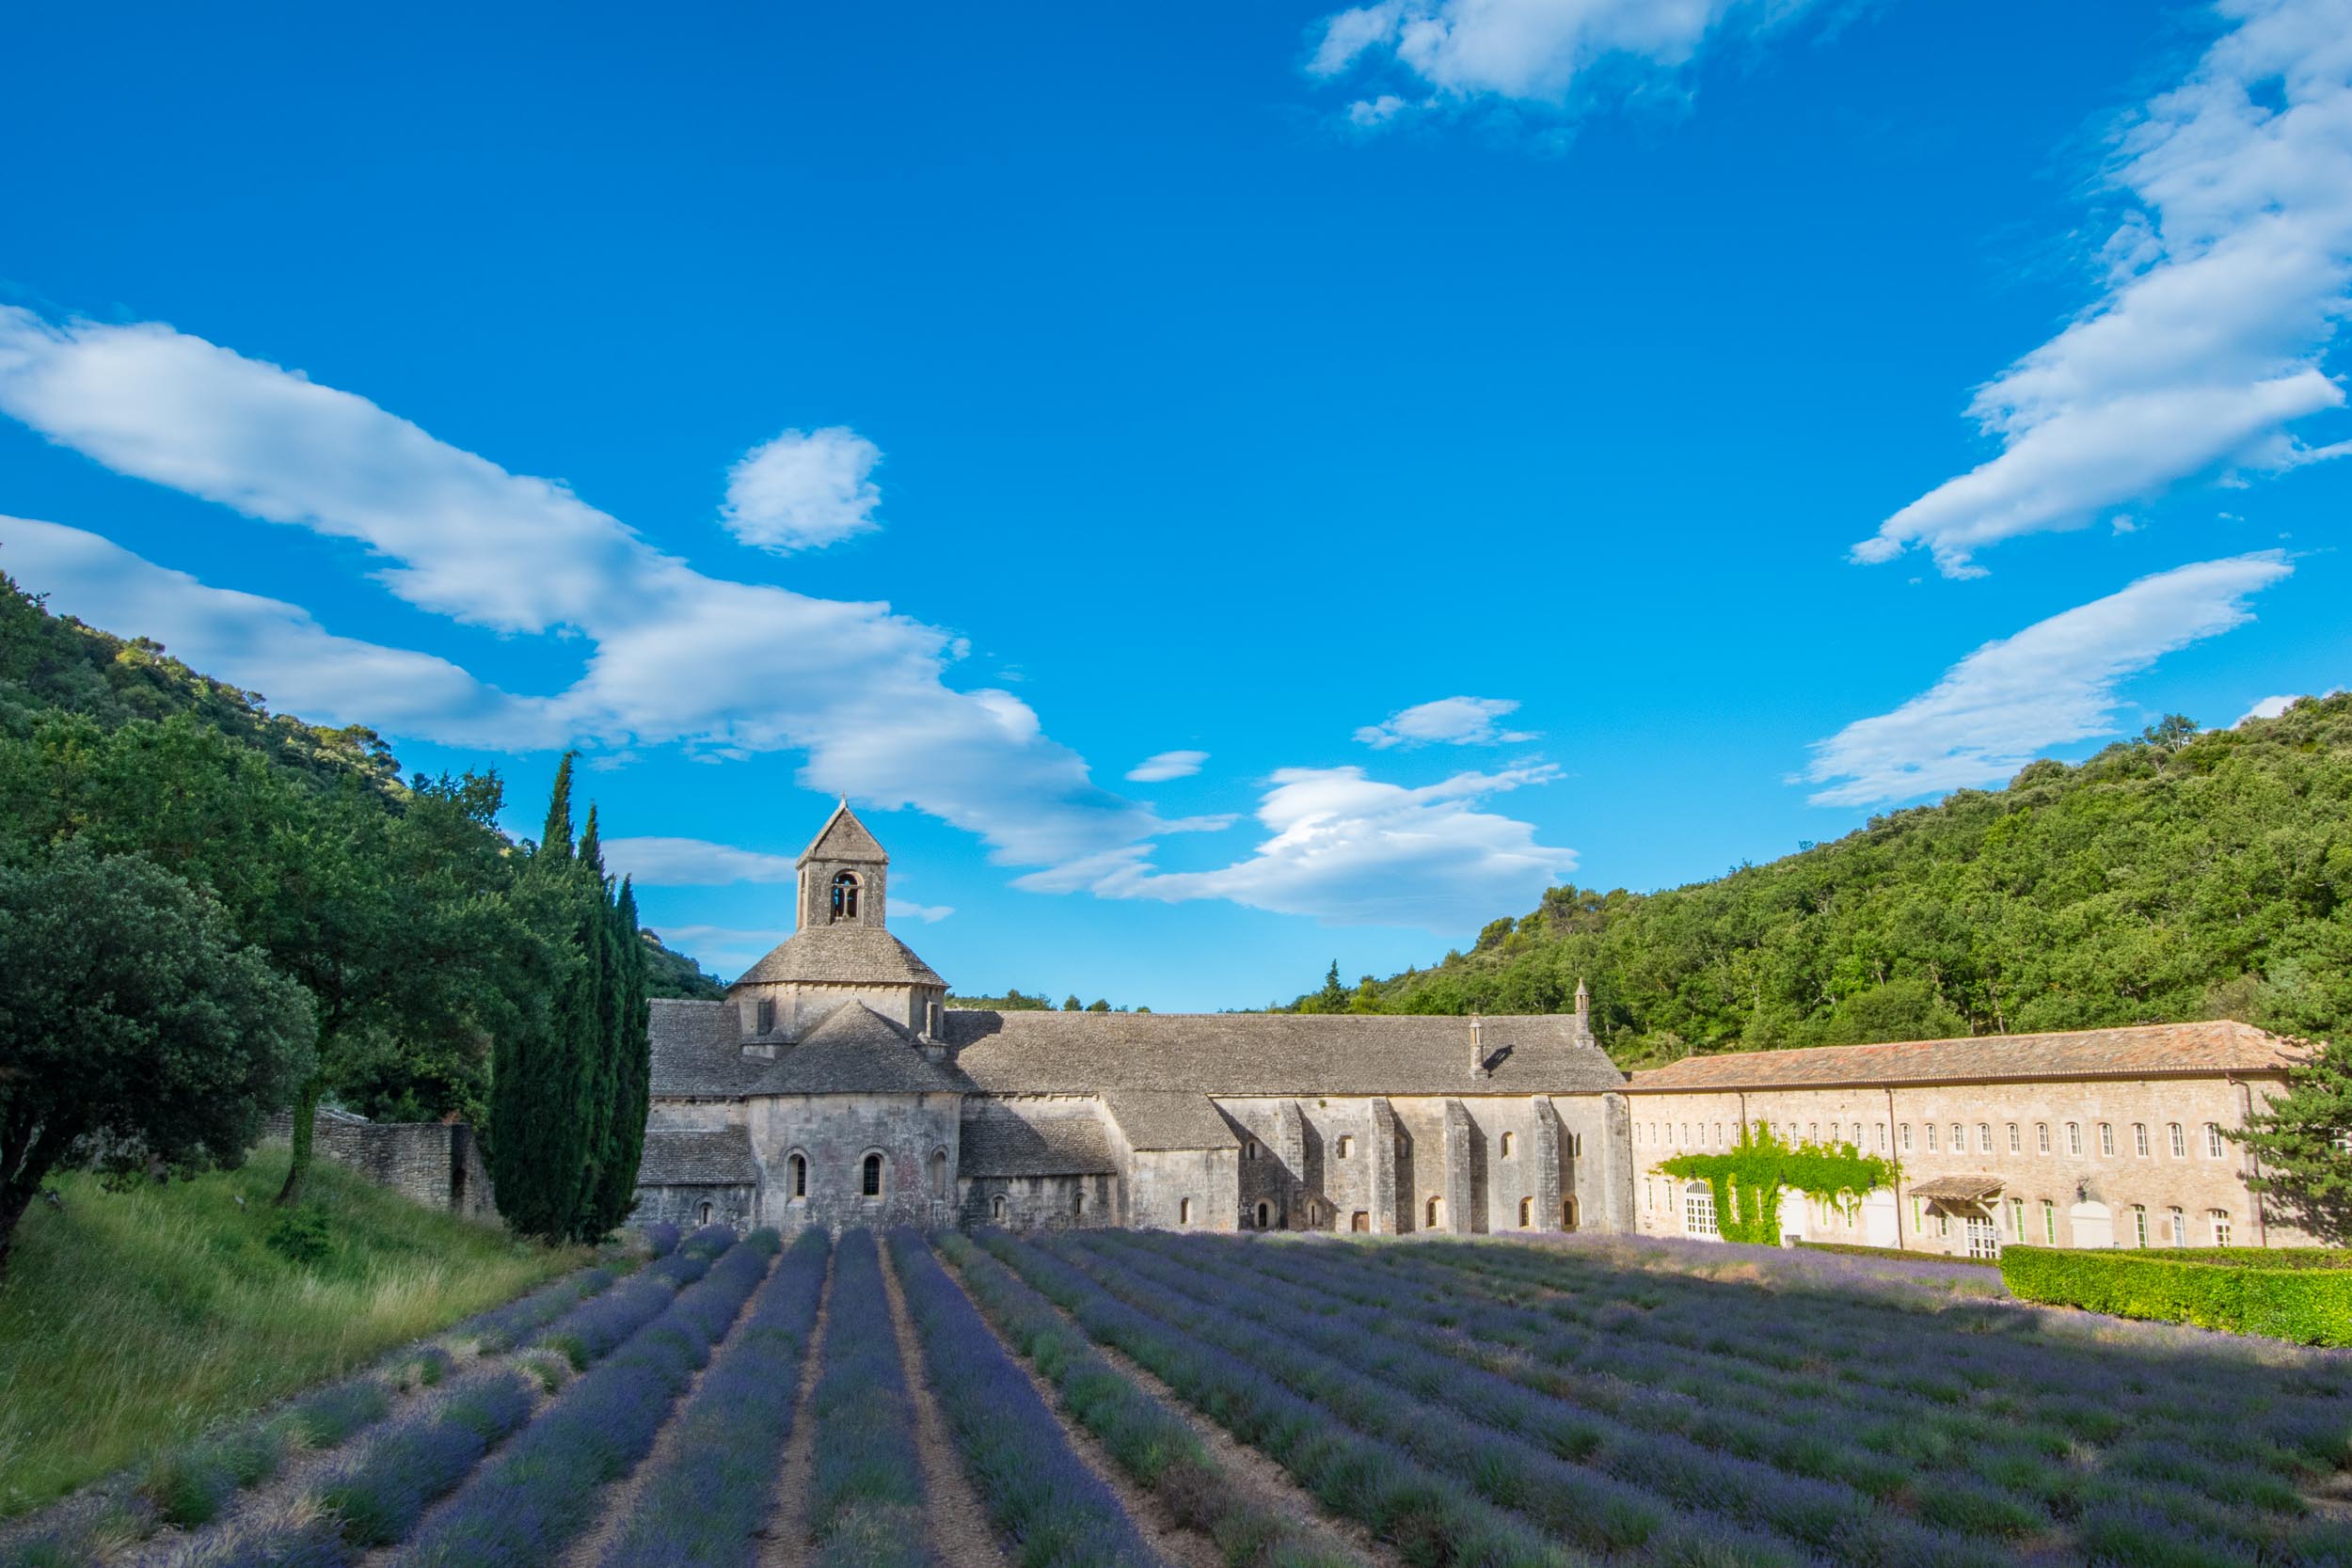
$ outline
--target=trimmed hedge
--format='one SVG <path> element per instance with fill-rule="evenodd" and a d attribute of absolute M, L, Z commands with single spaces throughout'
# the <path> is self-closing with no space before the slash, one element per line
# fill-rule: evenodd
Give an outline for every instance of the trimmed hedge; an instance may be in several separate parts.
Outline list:
<path fill-rule="evenodd" d="M 2003 1249 L 2000 1264 L 2006 1287 L 2019 1300 L 2073 1307 L 2126 1317 L 2170 1322 L 2327 1346 L 2352 1345 L 2352 1272 L 2339 1265 L 2305 1261 L 2282 1265 L 2258 1249 L 2139 1250 L 2071 1250 L 2011 1245 Z"/>
<path fill-rule="evenodd" d="M 1800 1239 L 1795 1243 L 1798 1249 L 1842 1255 L 1913 1262 L 1949 1263 L 1994 1268 L 1998 1266 L 1996 1259 L 1912 1251 L 1906 1249 L 1852 1243 L 1827 1243 Z"/>

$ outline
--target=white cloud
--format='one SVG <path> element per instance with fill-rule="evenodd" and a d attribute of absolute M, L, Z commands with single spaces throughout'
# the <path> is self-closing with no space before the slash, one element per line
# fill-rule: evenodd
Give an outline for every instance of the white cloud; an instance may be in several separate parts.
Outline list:
<path fill-rule="evenodd" d="M 1692 60 L 1711 35 L 1732 24 L 1765 28 L 1804 10 L 1810 0 L 1381 0 L 1326 17 L 1307 71 L 1325 79 L 1361 66 L 1394 72 L 1430 105 L 1457 105 L 1487 97 L 1560 107 L 1567 104 L 1580 84 L 1602 67 L 1627 67 L 1642 72 L 1671 71 Z M 1378 125 L 1407 105 L 1397 95 L 1384 92 L 1351 104 L 1347 115 L 1356 125 Z"/>
<path fill-rule="evenodd" d="M 1382 723 L 1361 727 L 1353 736 L 1358 742 L 1376 749 L 1440 743 L 1470 745 L 1526 742 L 1537 738 L 1534 733 L 1500 730 L 1495 722 L 1519 708 L 1518 701 L 1456 696 L 1417 705 L 1393 713 Z"/>
<path fill-rule="evenodd" d="M 1125 774 L 1125 779 L 1137 783 L 1157 783 L 1188 777 L 1198 774 L 1208 756 L 1207 752 L 1200 751 L 1171 751 L 1154 754 Z"/>
<path fill-rule="evenodd" d="M 1275 773 L 1255 815 L 1271 833 L 1249 857 L 1217 870 L 1165 873 L 1150 863 L 1150 846 L 1129 846 L 1020 879 L 1016 886 L 1046 892 L 1089 891 L 1101 896 L 1181 901 L 1217 897 L 1280 913 L 1311 915 L 1328 925 L 1407 926 L 1447 935 L 1475 928 L 1502 910 L 1530 907 L 1554 879 L 1576 865 L 1574 851 L 1540 846 L 1532 825 L 1478 808 L 1490 796 L 1551 780 L 1557 769 L 1541 765 L 1492 774 L 1464 773 L 1432 785 L 1413 789 L 1369 779 L 1359 767 L 1283 769 Z"/>
<path fill-rule="evenodd" d="M 0 308 L 0 411 L 120 472 L 173 486 L 261 518 L 359 542 L 382 563 L 376 577 L 397 596 L 436 614 L 508 632 L 580 634 L 587 650 L 580 678 L 557 694 L 516 698 L 493 691 L 446 662 L 301 632 L 309 618 L 291 607 L 256 600 L 246 607 L 269 635 L 232 626 L 231 595 L 144 562 L 151 619 L 120 629 L 173 625 L 178 654 L 307 713 L 366 714 L 389 732 L 430 740 L 531 751 L 572 740 L 609 750 L 672 742 L 720 757 L 799 750 L 803 784 L 885 809 L 912 806 L 979 834 L 1004 862 L 1044 865 L 1136 841 L 1159 830 L 1151 813 L 1091 784 L 1084 758 L 1044 736 L 1036 712 L 1001 689 L 955 689 L 944 680 L 961 641 L 879 604 L 835 601 L 704 576 L 551 482 L 512 475 L 357 397 L 157 325 L 50 324 L 20 309 Z M 122 561 L 56 550 L 28 588 L 55 590 L 63 608 L 105 603 Z M 396 660 L 430 678 L 413 700 L 383 702 L 371 661 Z M 520 715 L 529 721 L 485 736 L 484 713 Z M 342 659 L 322 665 L 311 655 L 325 645 Z"/>
<path fill-rule="evenodd" d="M 2254 720 L 2266 720 L 2278 718 L 2296 703 L 2302 700 L 2302 694 L 2271 695 L 2258 700 L 2235 722 L 2234 727 Z"/>
<path fill-rule="evenodd" d="M 892 919 L 910 918 L 928 924 L 935 924 L 952 915 L 955 911 L 952 907 L 922 905 L 899 897 L 890 900 L 888 914 Z"/>
<path fill-rule="evenodd" d="M 606 865 L 615 875 L 627 874 L 644 886 L 711 886 L 742 883 L 787 884 L 797 881 L 796 857 L 762 852 L 694 838 L 644 836 L 605 839 L 601 847 Z"/>
<path fill-rule="evenodd" d="M 2107 287 L 2084 315 L 1975 394 L 1969 415 L 2003 446 L 1997 455 L 1902 507 L 1852 551 L 1856 561 L 1881 562 L 1925 545 L 1947 576 L 1976 575 L 1975 552 L 2017 534 L 2082 527 L 2103 511 L 2222 466 L 2270 472 L 2352 451 L 2352 442 L 2305 448 L 2287 433 L 2295 422 L 2344 404 L 2344 389 L 2320 368 L 2352 287 L 2352 5 L 2344 0 L 2228 0 L 2217 8 L 2233 23 L 2182 85 L 2153 100 L 2120 131 L 2106 183 L 2137 204 L 2102 246 Z"/>
<path fill-rule="evenodd" d="M 1816 746 L 1803 780 L 1825 786 L 1809 797 L 1817 804 L 1867 805 L 2002 782 L 2048 748 L 2117 732 L 2118 684 L 2171 651 L 2251 620 L 2245 600 L 2293 571 L 2281 552 L 2266 551 L 2181 567 L 2139 579 L 2118 593 L 2051 617 L 2009 638 L 1987 643 L 1953 666 L 1932 689 L 1889 713 L 1855 721 Z"/>
<path fill-rule="evenodd" d="M 805 432 L 792 428 L 750 451 L 730 469 L 722 521 L 743 543 L 777 553 L 825 546 L 880 527 L 872 515 L 881 493 L 868 477 L 882 455 L 874 444 L 843 426 Z"/>

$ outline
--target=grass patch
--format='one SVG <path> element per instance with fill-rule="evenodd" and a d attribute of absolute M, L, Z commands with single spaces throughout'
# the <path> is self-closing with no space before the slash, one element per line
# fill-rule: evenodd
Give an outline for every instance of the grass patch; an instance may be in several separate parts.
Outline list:
<path fill-rule="evenodd" d="M 322 1160 L 312 1170 L 307 1212 L 324 1240 L 301 1261 L 271 1239 L 281 1214 L 269 1205 L 287 1170 L 284 1148 L 261 1149 L 244 1170 L 110 1195 L 87 1176 L 61 1177 L 62 1210 L 36 1203 L 20 1225 L 0 1303 L 0 1518 L 11 1516 L 326 1379 L 371 1363 L 389 1350 L 505 1300 L 588 1259 L 585 1249 L 552 1249 L 514 1240 L 501 1229 L 419 1206 Z"/>

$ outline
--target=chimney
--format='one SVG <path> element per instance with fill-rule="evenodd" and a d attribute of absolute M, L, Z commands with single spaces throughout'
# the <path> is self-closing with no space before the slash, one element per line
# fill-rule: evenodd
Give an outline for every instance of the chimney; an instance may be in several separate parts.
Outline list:
<path fill-rule="evenodd" d="M 1471 1052 L 1470 1070 L 1473 1078 L 1484 1078 L 1486 1074 L 1486 1059 L 1483 1045 L 1482 1032 L 1483 1024 L 1479 1015 L 1474 1012 L 1470 1015 L 1470 1022 Z"/>
<path fill-rule="evenodd" d="M 1590 995 L 1584 980 L 1581 977 L 1574 996 L 1574 1010 L 1578 1034 L 1588 1038 L 1591 1035 L 1590 1013 Z"/>

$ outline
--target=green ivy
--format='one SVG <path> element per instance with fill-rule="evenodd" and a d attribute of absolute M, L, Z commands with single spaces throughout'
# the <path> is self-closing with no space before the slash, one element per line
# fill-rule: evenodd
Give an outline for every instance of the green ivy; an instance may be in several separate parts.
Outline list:
<path fill-rule="evenodd" d="M 1782 1143 L 1767 1122 L 1750 1126 L 1730 1151 L 1718 1154 L 1682 1154 L 1660 1163 L 1657 1168 L 1668 1176 L 1707 1181 L 1712 1190 L 1719 1230 L 1725 1241 L 1776 1245 L 1780 1238 L 1778 1213 L 1781 1192 L 1791 1189 L 1821 1201 L 1851 1207 L 1872 1190 L 1895 1185 L 1899 1168 L 1893 1161 L 1865 1154 L 1853 1144 Z"/>

